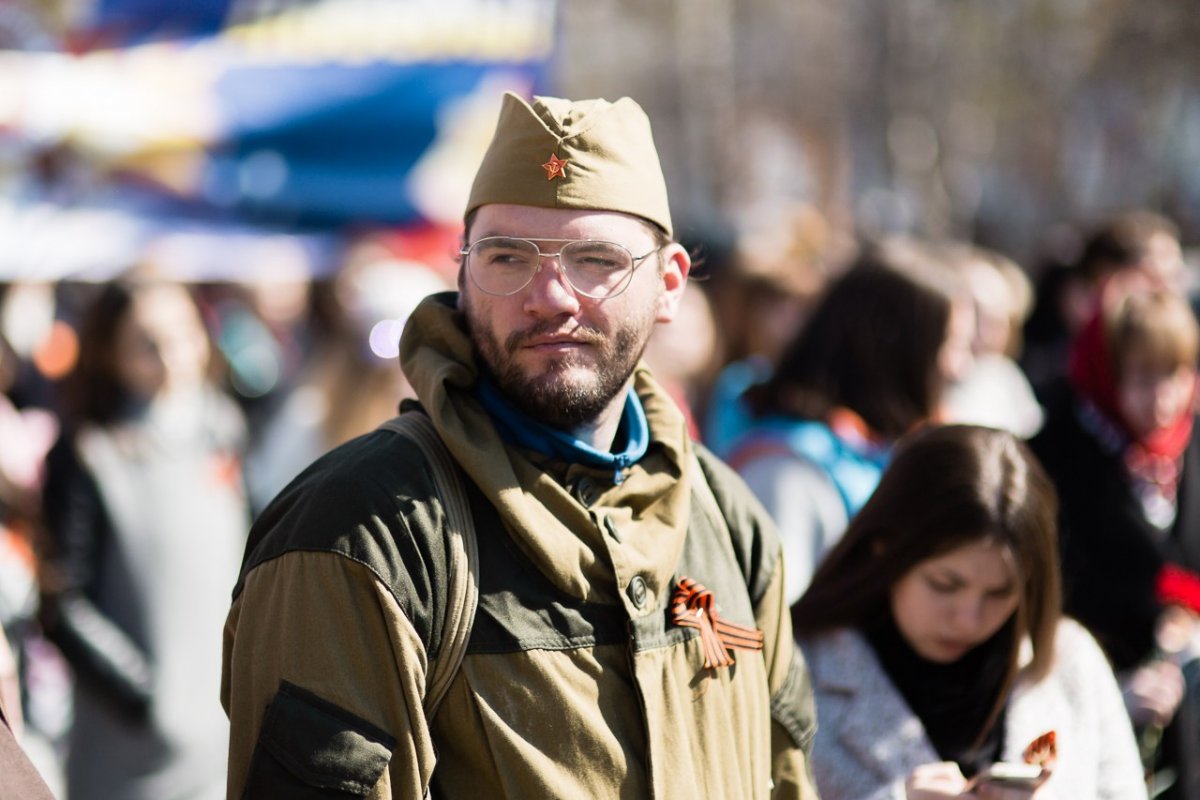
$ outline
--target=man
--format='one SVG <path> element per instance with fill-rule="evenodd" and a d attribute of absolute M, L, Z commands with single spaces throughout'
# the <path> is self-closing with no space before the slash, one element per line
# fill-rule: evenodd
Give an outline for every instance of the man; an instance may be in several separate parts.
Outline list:
<path fill-rule="evenodd" d="M 532 797 L 725 798 L 814 797 L 804 753 L 814 731 L 810 686 L 790 634 L 778 544 L 768 518 L 735 476 L 686 436 L 684 417 L 638 360 L 652 331 L 675 315 L 691 264 L 685 249 L 673 242 L 665 186 L 646 116 L 635 103 L 536 98 L 532 106 L 509 94 L 468 203 L 458 294 L 433 295 L 416 310 L 401 340 L 401 361 L 422 408 L 464 474 L 478 542 L 479 600 L 464 660 L 431 724 L 423 713 L 425 683 L 447 631 L 446 516 L 423 452 L 388 431 L 366 435 L 319 459 L 274 501 L 254 528 L 226 630 L 223 702 L 232 722 L 229 797 Z"/>

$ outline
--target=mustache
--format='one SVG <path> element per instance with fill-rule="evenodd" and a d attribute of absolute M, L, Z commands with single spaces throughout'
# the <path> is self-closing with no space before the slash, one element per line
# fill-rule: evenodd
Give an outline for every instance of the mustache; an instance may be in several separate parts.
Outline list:
<path fill-rule="evenodd" d="M 590 344 L 601 344 L 604 340 L 604 336 L 596 329 L 581 325 L 569 330 L 564 329 L 561 325 L 551 321 L 543 321 L 523 330 L 511 333 L 505 340 L 505 349 L 511 354 L 521 349 L 528 340 L 541 337 L 568 336 L 575 340 Z"/>

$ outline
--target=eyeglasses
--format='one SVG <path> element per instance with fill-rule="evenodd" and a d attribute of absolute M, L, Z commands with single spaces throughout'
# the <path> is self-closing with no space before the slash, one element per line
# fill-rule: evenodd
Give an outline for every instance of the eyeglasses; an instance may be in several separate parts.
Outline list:
<path fill-rule="evenodd" d="M 543 258 L 557 258 L 561 270 L 576 293 L 592 299 L 604 299 L 620 295 L 630 284 L 634 271 L 641 262 L 658 251 L 658 247 L 636 258 L 625 246 L 612 242 L 595 240 L 537 239 L 538 242 L 562 243 L 558 253 L 543 253 L 534 241 L 521 238 L 495 236 L 480 239 L 459 252 L 466 260 L 466 270 L 474 284 L 485 293 L 498 296 L 513 295 L 528 286 L 540 270 Z"/>

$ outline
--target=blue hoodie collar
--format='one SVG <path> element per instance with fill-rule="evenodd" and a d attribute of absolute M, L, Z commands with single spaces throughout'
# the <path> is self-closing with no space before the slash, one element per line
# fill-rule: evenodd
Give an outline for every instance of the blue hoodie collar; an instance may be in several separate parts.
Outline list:
<path fill-rule="evenodd" d="M 623 471 L 642 458 L 647 451 L 650 438 L 648 424 L 641 401 L 632 389 L 628 391 L 622 416 L 613 444 L 618 447 L 623 441 L 625 449 L 618 453 L 600 451 L 570 434 L 536 421 L 512 405 L 488 379 L 480 378 L 477 394 L 501 436 L 507 443 L 532 450 L 567 462 L 612 469 L 614 473 L 614 483 L 619 485 L 624 479 Z"/>

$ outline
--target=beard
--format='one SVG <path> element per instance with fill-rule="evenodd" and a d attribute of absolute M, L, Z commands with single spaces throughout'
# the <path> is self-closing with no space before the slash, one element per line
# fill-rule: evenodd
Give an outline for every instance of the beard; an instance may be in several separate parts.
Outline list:
<path fill-rule="evenodd" d="M 562 332 L 562 324 L 548 320 L 508 335 L 503 341 L 473 313 L 472 304 L 467 301 L 464 310 L 477 362 L 511 403 L 531 418 L 560 430 L 570 430 L 595 421 L 626 385 L 644 350 L 654 323 L 642 317 L 623 321 L 609 337 L 591 327 L 581 326 L 572 332 L 573 338 L 585 342 L 594 356 L 590 359 L 583 354 L 568 354 L 552 361 L 541 374 L 528 375 L 516 361 L 515 355 L 529 338 Z"/>

